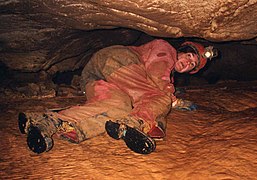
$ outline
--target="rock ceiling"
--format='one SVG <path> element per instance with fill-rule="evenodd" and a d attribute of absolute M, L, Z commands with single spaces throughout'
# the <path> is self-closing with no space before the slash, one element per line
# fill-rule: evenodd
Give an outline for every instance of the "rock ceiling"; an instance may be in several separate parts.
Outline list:
<path fill-rule="evenodd" d="M 13 7 L 27 15 L 26 18 L 30 18 L 32 22 L 36 21 L 46 26 L 50 24 L 49 27 L 58 26 L 63 26 L 69 28 L 87 30 L 108 28 L 123 27 L 140 30 L 154 36 L 171 37 L 192 36 L 201 37 L 210 40 L 216 40 L 220 41 L 250 39 L 256 37 L 257 33 L 257 0 L 215 0 L 211 1 L 199 0 L 129 0 L 75 0 L 29 0 L 25 1 L 13 0 L 7 0 L 2 3 L 2 7 Z"/>
<path fill-rule="evenodd" d="M 199 0 L 88 0 L 0 0 L 0 29 L 1 61 L 7 66 L 13 69 L 21 70 L 31 72 L 35 72 L 43 69 L 49 72 L 65 71 L 68 63 L 70 69 L 76 69 L 83 66 L 88 58 L 95 50 L 105 46 L 117 43 L 129 44 L 139 37 L 141 31 L 151 36 L 170 38 L 187 37 L 196 37 L 205 39 L 214 42 L 223 42 L 235 40 L 244 40 L 255 39 L 257 36 L 257 0 L 215 0 L 211 1 Z M 108 34 L 101 32 L 101 29 L 109 29 Z M 122 30 L 114 30 L 119 27 L 126 28 Z"/>

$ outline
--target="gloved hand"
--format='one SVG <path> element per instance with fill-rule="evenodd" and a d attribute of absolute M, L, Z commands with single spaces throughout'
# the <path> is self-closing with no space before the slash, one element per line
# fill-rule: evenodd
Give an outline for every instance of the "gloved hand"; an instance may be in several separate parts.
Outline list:
<path fill-rule="evenodd" d="M 180 110 L 184 110 L 189 111 L 195 110 L 197 109 L 197 105 L 191 102 L 191 101 L 180 99 L 178 99 L 172 103 L 172 108 Z"/>
<path fill-rule="evenodd" d="M 176 97 L 178 94 L 182 94 L 186 93 L 186 92 L 185 88 L 180 88 L 176 87 L 175 89 L 175 93 Z"/>

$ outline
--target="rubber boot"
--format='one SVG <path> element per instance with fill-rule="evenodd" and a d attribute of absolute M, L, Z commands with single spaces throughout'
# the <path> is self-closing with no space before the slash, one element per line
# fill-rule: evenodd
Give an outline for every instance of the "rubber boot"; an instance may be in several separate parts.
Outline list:
<path fill-rule="evenodd" d="M 53 139 L 50 137 L 45 136 L 39 128 L 34 126 L 30 126 L 27 138 L 27 144 L 30 149 L 31 150 L 36 153 L 39 154 L 44 152 L 48 152 L 53 146 Z"/>
<path fill-rule="evenodd" d="M 53 120 L 47 114 L 35 113 L 26 113 L 28 114 L 23 113 L 19 113 L 18 118 L 18 123 L 19 129 L 22 134 L 27 134 L 27 144 L 29 148 L 29 149 L 38 154 L 49 151 L 53 146 L 53 139 L 50 137 L 56 132 L 56 128 Z"/>
<path fill-rule="evenodd" d="M 26 133 L 25 130 L 28 125 L 27 126 L 28 120 L 25 114 L 23 113 L 19 113 L 18 118 L 18 126 L 21 133 L 24 134 Z"/>
<path fill-rule="evenodd" d="M 144 154 L 149 154 L 155 150 L 156 146 L 156 145 L 155 141 L 144 133 L 139 130 L 135 128 L 130 127 L 127 125 L 122 123 L 114 122 L 110 120 L 106 122 L 105 127 L 106 130 L 108 135 L 116 140 L 123 139 L 126 144 L 128 148 L 137 153 Z"/>

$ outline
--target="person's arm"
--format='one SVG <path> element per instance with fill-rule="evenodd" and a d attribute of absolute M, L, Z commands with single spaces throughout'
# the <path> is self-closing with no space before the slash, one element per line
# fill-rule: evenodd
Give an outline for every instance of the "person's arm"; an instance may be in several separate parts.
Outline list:
<path fill-rule="evenodd" d="M 139 47 L 133 47 L 132 49 L 136 51 L 139 55 L 144 65 L 147 81 L 146 83 L 151 86 L 140 98 L 139 100 L 134 102 L 133 106 L 134 108 L 131 113 L 131 115 L 139 119 L 142 119 L 150 124 L 152 130 L 153 126 L 157 126 L 160 120 L 165 118 L 170 110 L 171 104 L 176 98 L 174 94 L 175 90 L 170 78 L 170 74 L 172 70 L 176 60 L 176 50 L 167 42 L 163 40 L 155 40 L 151 42 Z"/>
<path fill-rule="evenodd" d="M 193 102 L 179 98 L 178 99 L 175 95 L 175 88 L 173 84 L 174 81 L 172 76 L 170 87 L 171 85 L 170 89 L 171 91 L 172 107 L 174 109 L 181 110 L 185 110 L 189 111 L 196 110 L 197 108 L 196 104 L 193 103 Z"/>
<path fill-rule="evenodd" d="M 142 60 L 144 63 L 146 70 L 147 73 L 150 78 L 160 90 L 164 92 L 169 96 L 170 96 L 172 103 L 172 107 L 177 109 L 184 110 L 194 110 L 196 109 L 196 105 L 195 105 L 189 101 L 176 98 L 175 93 L 174 81 L 173 76 L 171 79 L 170 76 L 172 70 L 173 70 L 176 60 L 177 56 L 176 51 L 169 43 L 163 40 L 155 40 L 147 44 L 134 49 L 142 58 Z"/>
<path fill-rule="evenodd" d="M 130 118 L 134 119 L 138 121 L 142 120 L 143 132 L 147 133 L 154 127 L 158 126 L 158 120 L 163 119 L 167 115 L 170 110 L 171 106 L 171 99 L 169 95 L 164 91 L 159 89 L 156 85 L 151 79 L 146 72 L 144 67 L 140 64 L 141 65 L 135 64 L 121 68 L 107 78 L 108 81 L 116 85 L 127 94 L 128 94 L 131 99 L 132 107 L 133 107 L 132 111 L 128 114 Z"/>

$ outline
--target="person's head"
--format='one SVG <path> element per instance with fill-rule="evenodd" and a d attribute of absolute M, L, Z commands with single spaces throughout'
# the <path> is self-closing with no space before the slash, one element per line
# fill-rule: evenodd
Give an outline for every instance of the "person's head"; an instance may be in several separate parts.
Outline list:
<path fill-rule="evenodd" d="M 205 47 L 200 44 L 193 42 L 188 42 L 190 41 L 183 43 L 179 49 L 177 50 L 178 54 L 177 59 L 178 59 L 175 65 L 175 70 L 180 73 L 188 72 L 191 74 L 197 73 L 199 70 L 205 66 L 207 62 L 207 58 L 211 58 L 217 56 L 217 51 L 211 46 L 205 48 Z"/>

